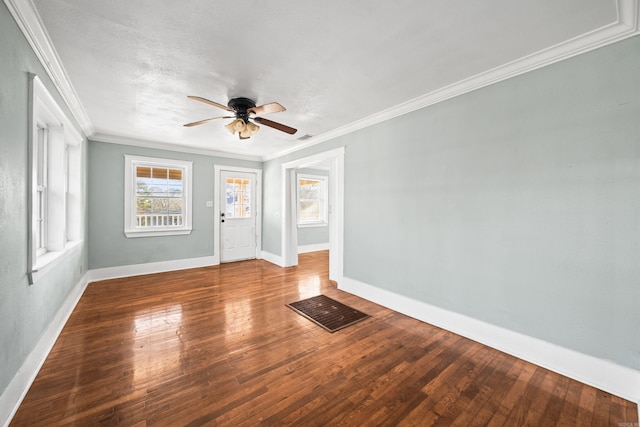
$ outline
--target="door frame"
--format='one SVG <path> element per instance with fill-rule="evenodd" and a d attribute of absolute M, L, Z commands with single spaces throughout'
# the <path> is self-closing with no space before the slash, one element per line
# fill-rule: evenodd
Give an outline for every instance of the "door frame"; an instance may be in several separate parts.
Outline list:
<path fill-rule="evenodd" d="M 221 258 L 220 254 L 221 242 L 220 211 L 221 207 L 220 199 L 221 193 L 220 189 L 221 181 L 221 171 L 245 173 L 253 173 L 256 175 L 255 190 L 255 215 L 256 225 L 255 229 L 256 235 L 256 248 L 255 259 L 261 259 L 262 245 L 262 169 L 247 168 L 223 165 L 214 165 L 214 196 L 213 205 L 214 213 L 213 217 L 214 223 L 214 254 L 215 264 L 219 264 Z"/>
<path fill-rule="evenodd" d="M 282 261 L 284 267 L 294 266 L 298 264 L 297 239 L 296 169 L 311 167 L 315 164 L 326 161 L 330 161 L 329 183 L 329 238 L 330 242 L 329 265 L 329 279 L 339 282 L 343 276 L 344 232 L 344 159 L 345 147 L 340 147 L 335 149 L 281 164 L 282 170 L 282 240 L 281 244 L 282 252 Z"/>

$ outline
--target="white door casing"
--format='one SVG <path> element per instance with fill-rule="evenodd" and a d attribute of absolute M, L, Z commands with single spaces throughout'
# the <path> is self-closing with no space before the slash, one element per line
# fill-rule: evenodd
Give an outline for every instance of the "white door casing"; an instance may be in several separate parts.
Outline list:
<path fill-rule="evenodd" d="M 218 255 L 220 262 L 229 262 L 247 259 L 260 258 L 261 248 L 261 181 L 262 171 L 255 169 L 215 166 L 214 217 L 214 253 Z"/>
<path fill-rule="evenodd" d="M 297 265 L 298 261 L 297 246 L 296 200 L 295 193 L 296 188 L 295 169 L 310 167 L 321 162 L 330 161 L 329 190 L 329 227 L 330 241 L 329 264 L 329 279 L 339 282 L 343 276 L 344 228 L 344 163 L 345 147 L 340 147 L 331 150 L 282 164 L 282 214 L 281 218 L 282 230 L 282 254 L 279 265 L 286 267 Z"/>

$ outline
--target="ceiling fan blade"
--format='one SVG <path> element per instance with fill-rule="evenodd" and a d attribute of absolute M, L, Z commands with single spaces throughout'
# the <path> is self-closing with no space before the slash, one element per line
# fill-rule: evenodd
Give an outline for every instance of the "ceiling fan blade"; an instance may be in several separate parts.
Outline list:
<path fill-rule="evenodd" d="M 246 110 L 250 113 L 257 115 L 270 113 L 281 112 L 286 110 L 284 106 L 276 102 L 272 102 L 264 105 L 253 107 Z"/>
<path fill-rule="evenodd" d="M 256 117 L 252 119 L 257 123 L 276 129 L 289 134 L 295 134 L 297 131 L 297 129 L 278 123 L 261 117 Z"/>
<path fill-rule="evenodd" d="M 198 121 L 182 125 L 188 127 L 190 127 L 203 124 L 220 120 L 224 119 L 235 118 L 234 116 L 226 116 L 222 117 L 217 117 Z"/>
<path fill-rule="evenodd" d="M 225 110 L 227 111 L 234 112 L 234 110 L 229 107 L 224 105 L 204 98 L 197 96 L 187 96 L 188 98 L 208 104 Z"/>

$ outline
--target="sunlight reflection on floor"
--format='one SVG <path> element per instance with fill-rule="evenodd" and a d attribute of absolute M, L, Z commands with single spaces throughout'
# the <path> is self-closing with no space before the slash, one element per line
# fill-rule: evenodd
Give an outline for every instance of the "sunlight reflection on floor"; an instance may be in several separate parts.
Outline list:
<path fill-rule="evenodd" d="M 321 277 L 318 275 L 314 275 L 312 276 L 308 276 L 301 278 L 298 282 L 298 289 L 301 297 L 309 297 L 317 295 L 321 293 Z"/>
<path fill-rule="evenodd" d="M 229 301 L 224 304 L 225 322 L 225 337 L 229 338 L 239 333 L 247 333 L 253 331 L 254 325 L 252 314 L 251 300 L 247 299 L 236 301 Z"/>
<path fill-rule="evenodd" d="M 134 385 L 144 384 L 158 372 L 169 372 L 179 370 L 181 354 L 183 350 L 183 342 L 180 336 L 182 324 L 182 307 L 179 303 L 171 306 L 159 308 L 155 310 L 137 315 L 134 320 L 135 330 L 133 366 L 134 370 L 133 381 Z M 161 354 L 164 356 L 159 358 L 157 354 Z"/>

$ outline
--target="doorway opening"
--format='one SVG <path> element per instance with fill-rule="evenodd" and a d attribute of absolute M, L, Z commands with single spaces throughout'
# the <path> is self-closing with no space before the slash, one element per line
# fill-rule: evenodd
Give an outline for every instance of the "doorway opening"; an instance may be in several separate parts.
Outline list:
<path fill-rule="evenodd" d="M 282 164 L 283 205 L 282 212 L 282 250 L 283 266 L 288 267 L 298 265 L 298 248 L 297 205 L 297 173 L 299 169 L 319 167 L 328 170 L 328 182 L 329 186 L 328 197 L 329 255 L 329 279 L 339 282 L 343 275 L 344 215 L 344 146 L 336 149 Z"/>

